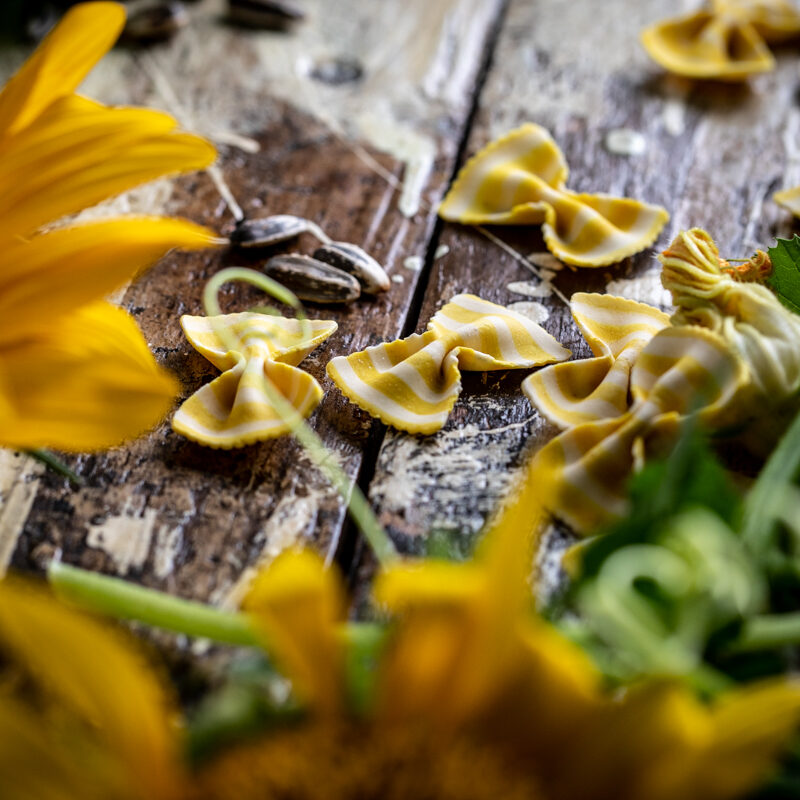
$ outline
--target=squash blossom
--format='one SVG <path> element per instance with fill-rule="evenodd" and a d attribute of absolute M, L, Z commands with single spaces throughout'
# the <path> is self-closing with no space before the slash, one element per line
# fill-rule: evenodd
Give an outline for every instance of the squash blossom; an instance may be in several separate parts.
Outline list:
<path fill-rule="evenodd" d="M 173 248 L 205 248 L 219 242 L 210 231 L 188 222 L 164 218 L 122 218 L 53 227 L 54 222 L 140 184 L 168 174 L 204 168 L 216 157 L 212 146 L 200 138 L 177 131 L 175 119 L 158 111 L 107 107 L 74 93 L 76 88 L 99 59 L 110 49 L 125 23 L 125 11 L 118 3 L 98 2 L 74 6 L 0 93 L 0 249 L 3 265 L 0 277 L 0 445 L 16 448 L 52 447 L 73 452 L 112 447 L 153 427 L 169 409 L 176 390 L 175 382 L 154 360 L 140 331 L 129 314 L 102 299 Z"/>
<path fill-rule="evenodd" d="M 314 554 L 286 553 L 258 576 L 245 605 L 274 662 L 287 674 L 306 713 L 217 751 L 192 771 L 180 757 L 179 729 L 168 693 L 136 652 L 116 634 L 13 578 L 0 585 L 0 794 L 6 800 L 28 800 L 32 797 L 173 800 L 293 798 L 510 798 L 552 800 L 722 800 L 741 796 L 765 777 L 800 717 L 800 690 L 780 679 L 726 692 L 706 706 L 676 682 L 649 682 L 610 697 L 582 651 L 529 611 L 529 526 L 539 517 L 533 489 L 523 489 L 489 532 L 474 562 L 455 564 L 431 560 L 394 566 L 378 578 L 374 597 L 389 619 L 386 641 L 367 662 L 366 702 L 356 710 L 351 699 L 352 643 L 341 634 L 347 606 L 341 581 Z"/>
<path fill-rule="evenodd" d="M 800 389 L 800 317 L 784 306 L 770 289 L 757 281 L 764 276 L 764 254 L 758 254 L 743 268 L 733 268 L 719 256 L 718 248 L 708 233 L 697 228 L 680 233 L 659 258 L 663 266 L 662 283 L 671 293 L 677 310 L 670 320 L 674 326 L 699 326 L 716 334 L 724 340 L 746 368 L 745 379 L 730 404 L 730 423 L 742 430 L 742 440 L 756 452 L 768 452 L 800 408 L 798 393 Z"/>

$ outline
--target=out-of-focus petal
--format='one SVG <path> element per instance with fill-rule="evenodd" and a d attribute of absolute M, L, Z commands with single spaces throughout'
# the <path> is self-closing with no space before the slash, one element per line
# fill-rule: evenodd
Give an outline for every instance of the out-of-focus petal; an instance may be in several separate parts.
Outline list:
<path fill-rule="evenodd" d="M 122 310 L 106 303 L 95 303 L 62 318 L 49 330 L 41 331 L 11 348 L 0 348 L 0 445 L 15 448 L 51 447 L 69 451 L 90 451 L 112 447 L 143 433 L 158 423 L 166 414 L 177 391 L 175 380 L 156 364 L 141 333 L 132 318 Z"/>
<path fill-rule="evenodd" d="M 210 247 L 221 241 L 212 231 L 189 222 L 167 218 L 126 218 L 91 223 L 39 235 L 29 241 L 18 240 L 6 246 L 0 271 L 0 343 L 15 340 L 45 326 L 51 326 L 56 318 L 90 302 L 103 298 L 174 248 L 195 249 Z"/>
<path fill-rule="evenodd" d="M 124 26 L 126 14 L 122 4 L 110 2 L 92 2 L 78 5 L 69 10 L 58 25 L 47 37 L 35 52 L 0 92 L 0 136 L 12 135 L 27 126 L 55 100 L 73 92 L 103 55 L 112 47 Z"/>

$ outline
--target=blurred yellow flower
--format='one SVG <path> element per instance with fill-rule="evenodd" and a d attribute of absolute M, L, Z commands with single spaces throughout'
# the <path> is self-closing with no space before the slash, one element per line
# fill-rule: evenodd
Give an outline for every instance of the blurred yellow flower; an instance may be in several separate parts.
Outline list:
<path fill-rule="evenodd" d="M 198 137 L 176 131 L 176 121 L 161 112 L 128 108 L 109 108 L 73 93 L 84 77 L 113 44 L 124 24 L 125 11 L 118 3 L 100 2 L 76 5 L 0 93 L 0 246 L 3 262 L 0 278 L 0 445 L 19 448 L 54 447 L 75 452 L 110 447 L 152 428 L 168 410 L 176 389 L 174 380 L 156 364 L 136 324 L 126 313 L 102 300 L 172 248 L 211 247 L 218 241 L 210 231 L 188 222 L 151 217 L 111 219 L 42 231 L 43 227 L 139 184 L 167 174 L 204 168 L 215 159 L 214 147 Z"/>
<path fill-rule="evenodd" d="M 304 724 L 230 751 L 200 770 L 195 796 L 203 800 L 264 798 L 439 797 L 479 798 L 522 797 L 550 800 L 589 800 L 613 797 L 619 800 L 719 800 L 740 796 L 762 780 L 800 716 L 800 690 L 780 680 L 729 692 L 711 706 L 702 705 L 686 688 L 666 682 L 635 687 L 612 699 L 602 689 L 599 676 L 581 651 L 529 612 L 529 533 L 538 522 L 538 496 L 546 487 L 528 482 L 488 535 L 475 561 L 459 565 L 429 560 L 392 566 L 376 581 L 375 600 L 394 620 L 389 642 L 376 658 L 372 703 L 361 717 L 348 712 L 345 666 L 348 654 L 338 626 L 343 619 L 342 588 L 318 558 L 308 553 L 286 553 L 259 576 L 245 605 L 262 627 L 272 652 L 312 711 Z"/>
<path fill-rule="evenodd" d="M 800 690 L 785 681 L 775 681 L 728 692 L 706 707 L 682 686 L 658 681 L 631 688 L 613 697 L 603 691 L 599 676 L 579 649 L 529 613 L 529 532 L 539 519 L 533 497 L 541 487 L 523 489 L 494 526 L 475 561 L 459 565 L 430 561 L 394 566 L 378 579 L 375 598 L 391 620 L 388 640 L 361 663 L 368 702 L 354 705 L 353 660 L 358 652 L 342 626 L 346 609 L 342 585 L 317 557 L 306 552 L 285 554 L 259 575 L 246 604 L 253 623 L 264 635 L 265 647 L 290 678 L 306 713 L 207 758 L 192 775 L 179 757 L 179 738 L 168 697 L 138 654 L 109 631 L 13 579 L 0 584 L 0 795 L 3 799 L 210 800 L 381 798 L 433 798 L 538 800 L 723 800 L 740 796 L 763 779 L 800 717 Z"/>

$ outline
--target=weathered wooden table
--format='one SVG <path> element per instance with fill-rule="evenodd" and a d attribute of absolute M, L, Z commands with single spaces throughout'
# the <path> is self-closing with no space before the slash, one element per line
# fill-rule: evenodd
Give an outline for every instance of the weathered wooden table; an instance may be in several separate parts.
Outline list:
<path fill-rule="evenodd" d="M 313 317 L 337 319 L 339 331 L 303 364 L 321 381 L 327 396 L 310 421 L 350 477 L 366 490 L 381 520 L 402 552 L 416 552 L 433 528 L 458 532 L 468 544 L 511 481 L 525 451 L 553 433 L 519 392 L 522 373 L 469 374 L 452 418 L 439 434 L 420 438 L 386 429 L 343 398 L 323 372 L 329 358 L 421 329 L 437 308 L 460 290 L 500 303 L 527 302 L 549 331 L 581 357 L 587 352 L 562 299 L 542 285 L 527 298 L 508 289 L 511 282 L 537 283 L 525 259 L 547 266 L 539 228 L 478 230 L 438 222 L 435 209 L 460 163 L 485 142 L 529 119 L 547 127 L 563 148 L 571 169 L 570 188 L 626 195 L 667 206 L 673 216 L 657 247 L 687 226 L 706 226 L 729 256 L 741 255 L 791 231 L 794 223 L 769 199 L 776 189 L 800 183 L 798 85 L 800 59 L 794 48 L 779 50 L 777 71 L 738 86 L 692 84 L 666 76 L 648 59 L 637 41 L 640 28 L 670 11 L 661 0 L 408 0 L 304 0 L 309 18 L 288 35 L 229 27 L 222 19 L 223 3 L 210 0 L 192 6 L 192 24 L 171 43 L 144 50 L 115 50 L 90 77 L 84 91 L 106 102 L 159 106 L 220 144 L 219 171 L 246 214 L 294 213 L 314 219 L 334 238 L 358 243 L 383 263 L 393 279 L 389 294 L 341 308 L 312 310 Z M 295 544 L 306 543 L 341 565 L 360 589 L 371 565 L 336 495 L 289 437 L 229 453 L 210 450 L 183 440 L 164 424 L 150 436 L 108 454 L 80 456 L 69 461 L 87 484 L 78 490 L 23 456 L 6 452 L 0 462 L 0 566 L 40 570 L 59 549 L 64 560 L 213 604 L 234 605 L 250 568 Z M 160 360 L 179 375 L 186 396 L 217 373 L 187 345 L 177 322 L 181 313 L 201 313 L 202 285 L 224 264 L 238 263 L 230 252 L 171 255 L 120 297 L 144 331 Z M 148 186 L 94 212 L 141 211 L 178 213 L 228 233 L 234 218 L 208 174 Z M 561 293 L 608 290 L 646 301 L 665 303 L 652 250 L 612 268 L 556 272 L 552 282 Z M 604 144 L 608 132 L 623 127 L 641 133 L 646 148 L 639 154 L 614 154 Z M 234 286 L 225 295 L 228 310 L 244 310 L 256 297 Z M 25 54 L 3 53 L 1 70 L 8 75 Z"/>

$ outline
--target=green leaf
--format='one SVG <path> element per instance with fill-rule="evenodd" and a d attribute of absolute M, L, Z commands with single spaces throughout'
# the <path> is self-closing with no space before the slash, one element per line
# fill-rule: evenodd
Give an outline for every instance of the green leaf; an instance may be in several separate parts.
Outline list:
<path fill-rule="evenodd" d="M 800 238 L 796 235 L 790 240 L 777 238 L 775 247 L 769 248 L 768 253 L 772 262 L 773 270 L 766 282 L 784 305 L 794 312 L 800 315 Z"/>

